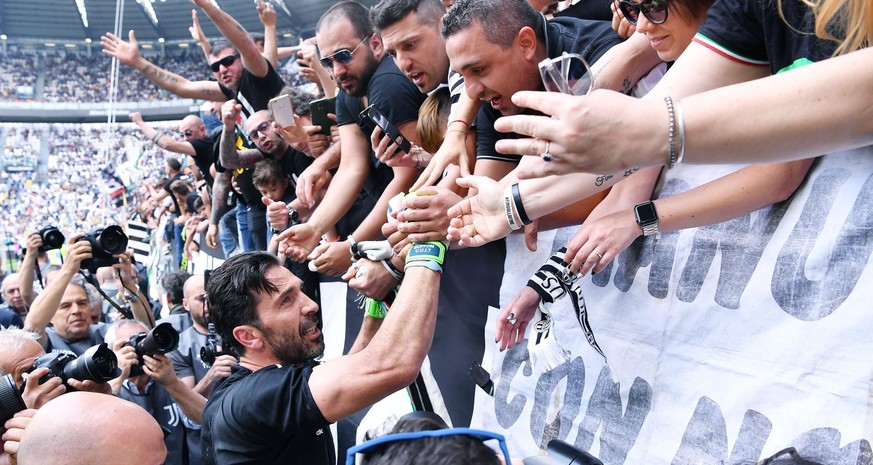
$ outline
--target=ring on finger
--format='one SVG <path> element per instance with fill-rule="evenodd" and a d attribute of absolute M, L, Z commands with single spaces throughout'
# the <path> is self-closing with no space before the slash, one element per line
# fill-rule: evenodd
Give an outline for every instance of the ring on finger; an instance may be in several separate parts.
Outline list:
<path fill-rule="evenodd" d="M 511 325 L 515 325 L 516 321 L 517 321 L 515 316 L 514 312 L 510 312 L 507 317 L 507 322 Z"/>
<path fill-rule="evenodd" d="M 592 251 L 592 254 L 597 255 L 599 262 L 603 257 L 603 255 L 596 251 Z"/>
<path fill-rule="evenodd" d="M 550 151 L 550 141 L 546 141 L 546 145 L 545 149 L 540 156 L 544 161 L 549 162 L 553 161 L 553 156 Z"/>

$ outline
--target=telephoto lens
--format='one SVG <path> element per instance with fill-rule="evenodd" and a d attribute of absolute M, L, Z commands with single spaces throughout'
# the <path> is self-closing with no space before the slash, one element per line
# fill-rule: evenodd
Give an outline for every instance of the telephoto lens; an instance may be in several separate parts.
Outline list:
<path fill-rule="evenodd" d="M 87 349 L 79 358 L 68 353 L 54 352 L 43 355 L 37 358 L 34 363 L 33 369 L 44 367 L 49 368 L 49 373 L 38 380 L 41 385 L 53 376 L 59 376 L 67 388 L 71 389 L 67 382 L 70 378 L 81 381 L 93 381 L 99 383 L 104 383 L 119 376 L 120 372 L 117 366 L 117 359 L 114 353 L 107 344 L 103 343 Z"/>
<path fill-rule="evenodd" d="M 106 343 L 103 343 L 92 347 L 85 351 L 81 356 L 64 366 L 62 373 L 62 379 L 66 383 L 68 379 L 74 379 L 82 381 L 90 380 L 99 383 L 105 383 L 117 377 L 121 373 L 117 366 L 117 360 L 116 356 Z"/>
<path fill-rule="evenodd" d="M 132 335 L 128 344 L 134 347 L 140 364 L 131 367 L 130 376 L 137 376 L 144 373 L 142 369 L 144 355 L 153 355 L 158 353 L 165 354 L 177 348 L 179 340 L 179 334 L 173 326 L 169 322 L 165 322 L 158 325 L 147 333 L 143 332 Z"/>
<path fill-rule="evenodd" d="M 11 374 L 0 377 L 0 425 L 5 424 L 5 422 L 13 417 L 18 412 L 27 408 Z"/>

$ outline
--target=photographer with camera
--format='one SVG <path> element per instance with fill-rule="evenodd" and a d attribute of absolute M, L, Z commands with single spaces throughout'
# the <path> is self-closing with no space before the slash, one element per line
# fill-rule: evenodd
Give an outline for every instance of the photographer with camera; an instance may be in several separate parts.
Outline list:
<path fill-rule="evenodd" d="M 217 385 L 231 374 L 231 368 L 237 365 L 237 358 L 223 352 L 220 338 L 214 333 L 214 326 L 208 323 L 209 320 L 204 275 L 192 275 L 185 281 L 182 304 L 190 316 L 193 325 L 180 333 L 178 348 L 166 355 L 172 362 L 176 374 L 181 382 L 203 397 L 208 398 Z M 201 429 L 199 425 L 192 427 L 187 425 L 186 435 L 191 463 L 200 463 L 200 435 Z M 187 414 L 189 418 L 196 418 L 191 414 Z M 203 414 L 201 407 L 198 417 Z"/>
<path fill-rule="evenodd" d="M 46 351 L 67 351 L 79 356 L 89 348 L 104 341 L 102 324 L 91 325 L 89 304 L 83 278 L 76 276 L 83 267 L 95 272 L 97 268 L 111 264 L 119 275 L 121 284 L 127 292 L 123 298 L 136 318 L 151 327 L 150 310 L 145 307 L 145 297 L 140 293 L 131 263 L 131 253 L 123 251 L 119 234 L 124 238 L 123 244 L 126 248 L 126 237 L 117 226 L 93 231 L 89 234 L 77 233 L 70 238 L 64 264 L 35 300 L 25 320 L 25 328 L 40 335 L 40 342 Z M 108 252 L 119 252 L 114 255 Z"/>
<path fill-rule="evenodd" d="M 199 427 L 200 418 L 207 399 L 194 392 L 177 377 L 172 364 L 165 354 L 178 345 L 178 333 L 166 322 L 149 331 L 142 323 L 133 320 L 123 319 L 112 323 L 107 334 L 107 342 L 111 343 L 118 359 L 122 375 L 110 382 L 116 396 L 137 404 L 151 414 L 165 432 L 165 443 L 167 450 L 166 465 L 200 463 L 191 460 L 194 450 L 185 455 L 185 428 Z"/>

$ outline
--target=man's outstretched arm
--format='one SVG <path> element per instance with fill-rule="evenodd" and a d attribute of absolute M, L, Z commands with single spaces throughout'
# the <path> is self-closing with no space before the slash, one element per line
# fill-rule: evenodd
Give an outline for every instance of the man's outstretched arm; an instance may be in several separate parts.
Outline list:
<path fill-rule="evenodd" d="M 129 34 L 129 41 L 125 41 L 111 33 L 101 36 L 101 45 L 105 54 L 115 57 L 123 63 L 136 69 L 154 83 L 163 89 L 180 97 L 213 101 L 224 101 L 228 99 L 222 92 L 218 83 L 210 81 L 191 81 L 179 75 L 163 69 L 142 58 L 133 30 Z"/>

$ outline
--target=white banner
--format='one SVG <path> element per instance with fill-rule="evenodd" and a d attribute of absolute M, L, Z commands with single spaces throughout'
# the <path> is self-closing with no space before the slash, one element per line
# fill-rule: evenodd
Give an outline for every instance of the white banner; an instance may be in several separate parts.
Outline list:
<path fill-rule="evenodd" d="M 869 265 L 873 243 L 873 147 L 820 158 L 791 200 L 721 224 L 638 240 L 602 273 L 580 280 L 595 338 L 609 359 L 609 365 L 587 344 L 567 298 L 553 305 L 558 342 L 571 353 L 551 371 L 531 364 L 527 344 L 499 354 L 493 341 L 497 309 L 492 309 L 485 336 L 486 352 L 483 364 L 497 384 L 493 398 L 478 390 L 472 426 L 506 433 L 512 456 L 525 457 L 539 453 L 550 439 L 562 439 L 601 458 L 607 464 L 752 464 L 792 445 L 805 459 L 827 464 L 873 464 L 870 443 L 873 431 L 873 271 Z M 541 234 L 538 253 L 527 252 L 520 237 L 510 237 L 500 303 L 504 306 L 555 248 L 563 246 L 576 228 Z M 681 166 L 669 172 L 661 196 L 673 195 L 733 171 L 738 167 Z M 537 352 L 559 354 L 553 347 L 537 347 Z"/>

